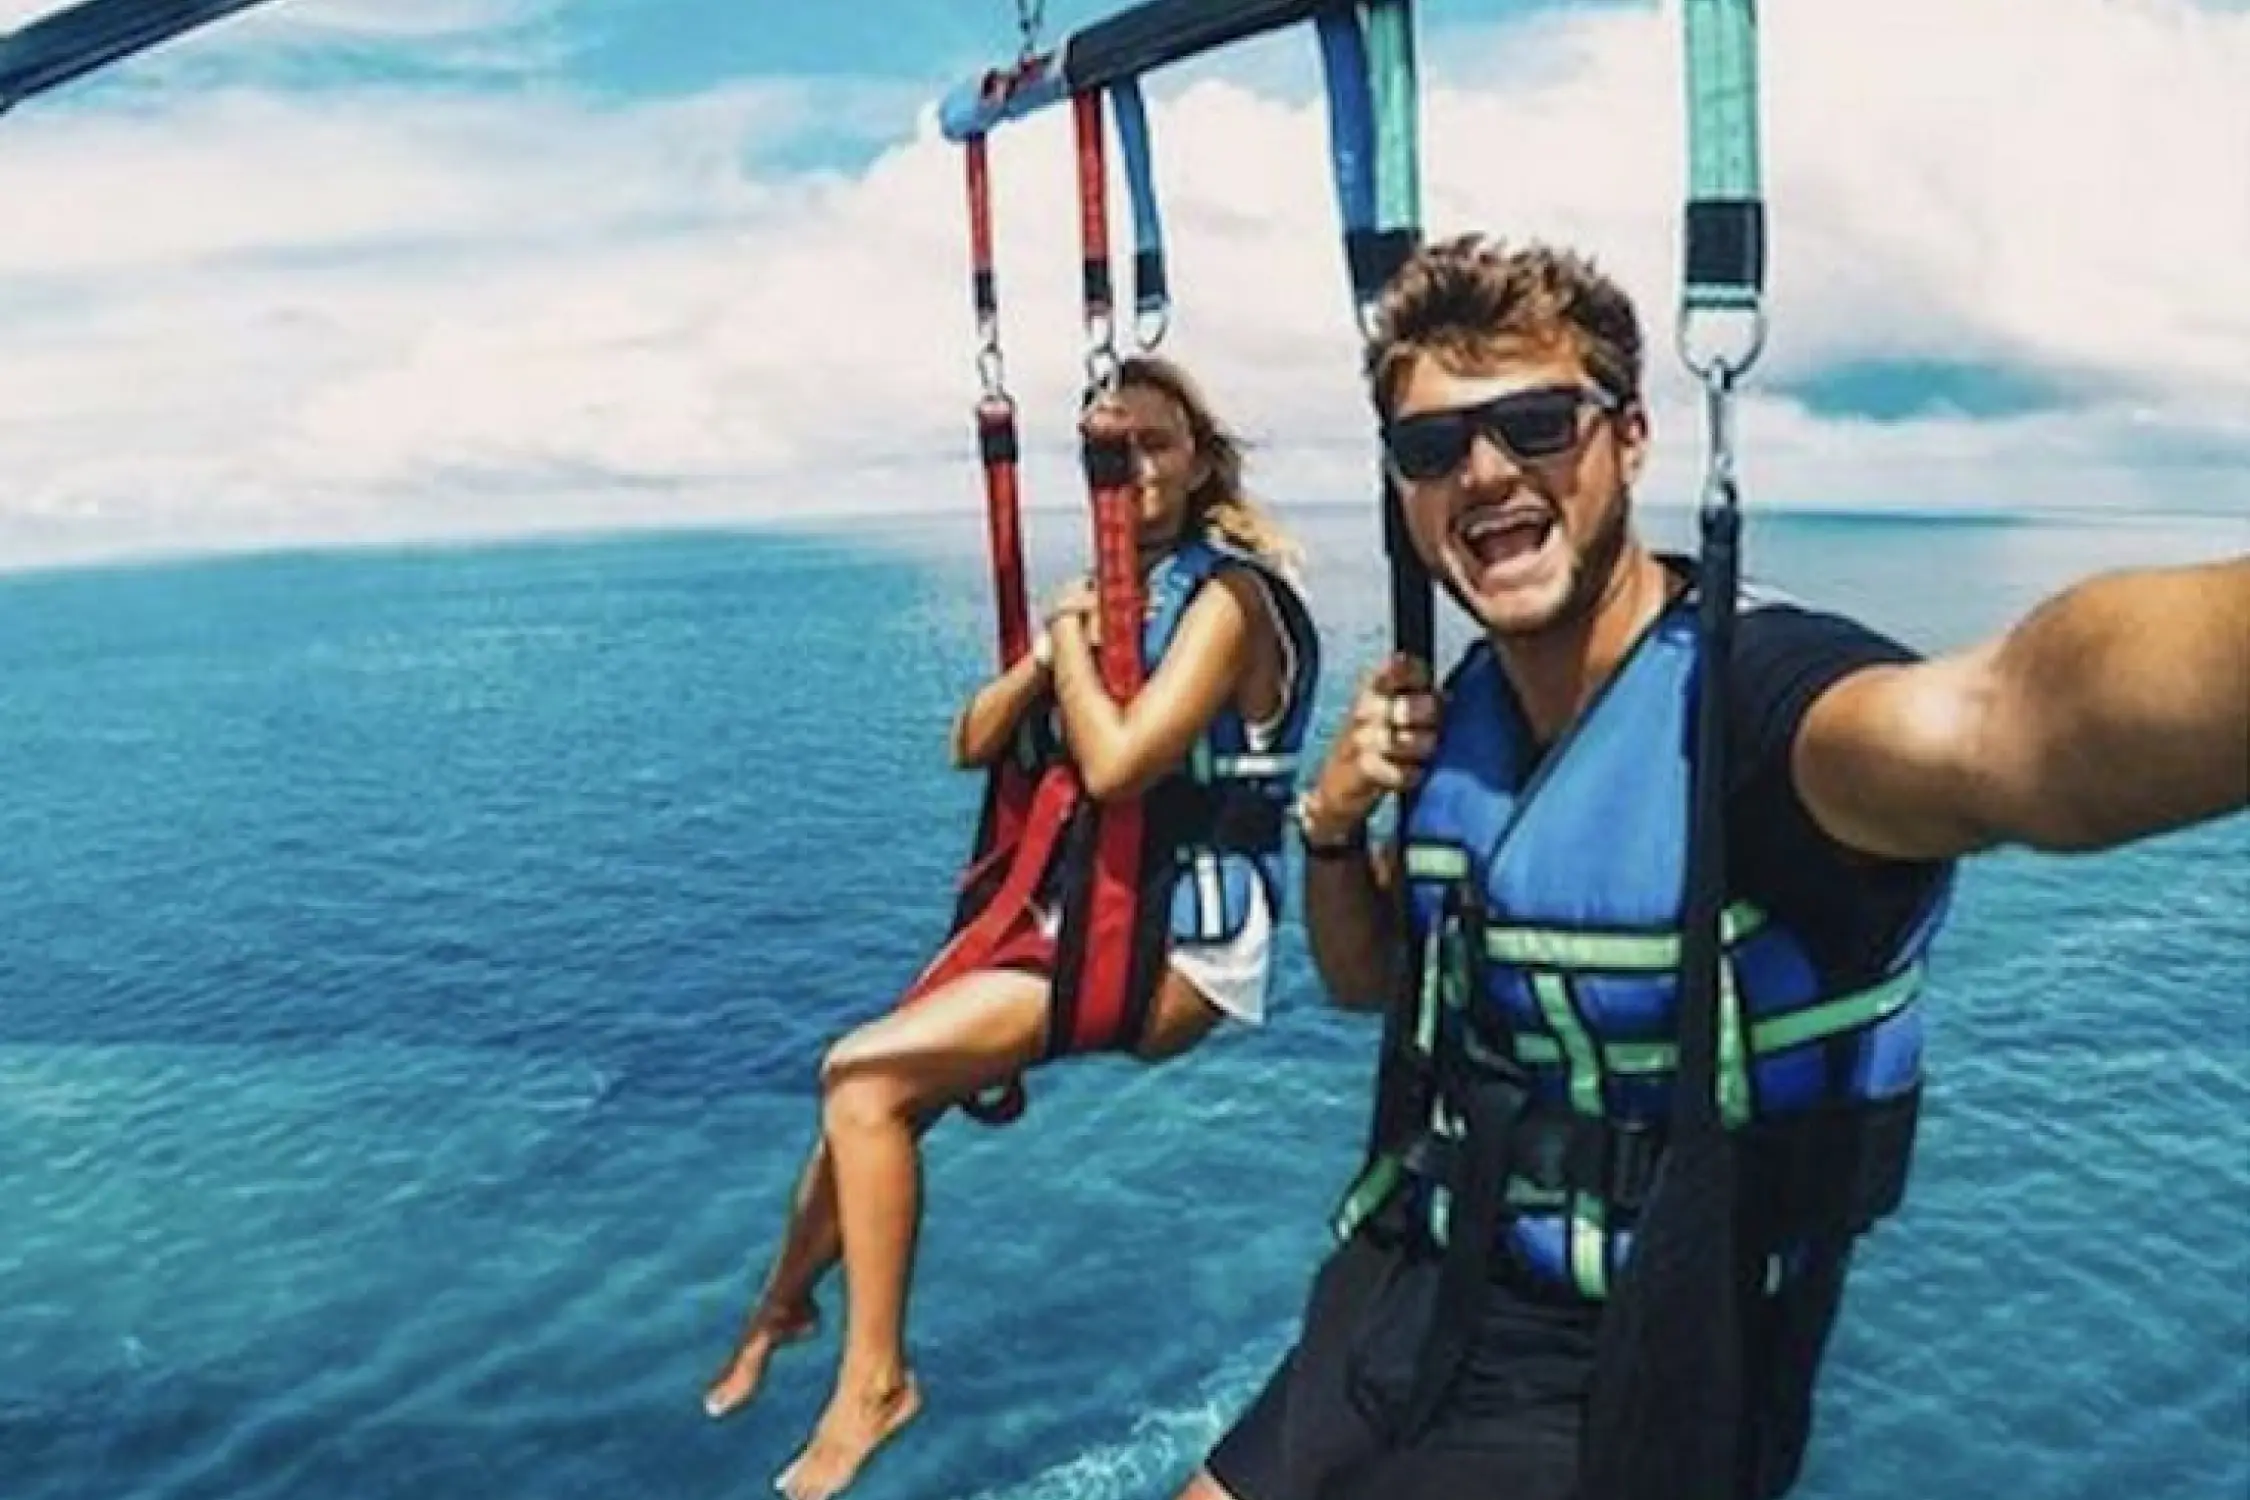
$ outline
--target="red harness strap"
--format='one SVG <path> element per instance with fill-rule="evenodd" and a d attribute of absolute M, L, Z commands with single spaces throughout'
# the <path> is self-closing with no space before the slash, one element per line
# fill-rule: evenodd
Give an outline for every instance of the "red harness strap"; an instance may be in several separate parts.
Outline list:
<path fill-rule="evenodd" d="M 966 973 L 990 967 L 1028 967 L 1051 973 L 1052 949 L 1031 906 L 1076 791 L 1066 778 L 1042 777 L 1028 755 L 1008 753 L 996 760 L 987 775 L 975 842 L 959 879 L 953 934 L 898 1001 L 910 1005 Z M 1029 650 L 1029 637 L 1018 485 L 1019 445 L 1013 400 L 1006 394 L 999 341 L 987 143 L 980 134 L 969 139 L 964 150 L 971 244 L 972 298 L 979 338 L 978 369 L 984 392 L 975 410 L 984 480 L 999 664 L 1004 671 Z M 1021 1116 L 1026 1100 L 1019 1080 L 963 1104 L 964 1112 L 985 1123 L 1002 1124 Z"/>
<path fill-rule="evenodd" d="M 1065 907 L 1047 1048 L 1047 1056 L 1134 1046 L 1143 1032 L 1149 995 L 1138 960 L 1146 813 L 1138 797 L 1085 805 L 1089 869 L 1075 870 Z M 1103 631 L 1097 659 L 1104 687 L 1114 702 L 1129 702 L 1143 682 L 1142 637 L 1144 606 L 1137 555 L 1138 489 L 1127 429 L 1115 413 L 1096 407 L 1083 422 L 1083 458 L 1093 513 L 1097 590 Z M 1102 95 L 1089 89 L 1073 98 L 1082 245 L 1082 296 L 1090 396 L 1108 391 L 1115 377 Z"/>
<path fill-rule="evenodd" d="M 1048 1042 L 1048 1056 L 1131 1045 L 1139 1040 L 1146 998 L 1135 985 L 1144 852 L 1144 806 L 1138 797 L 1089 805 L 1091 862 L 1080 911 L 1065 912 L 1074 929 L 1065 953 L 1077 962 L 1058 974 L 1055 1012 Z M 1122 424 L 1109 413 L 1096 412 L 1088 420 L 1082 448 L 1095 518 L 1097 592 L 1103 625 L 1097 660 L 1107 693 L 1118 702 L 1130 701 L 1143 683 L 1141 632 L 1145 606 L 1137 566 L 1137 490 L 1130 447 Z"/>
<path fill-rule="evenodd" d="M 967 973 L 1004 966 L 1051 974 L 1053 997 L 1046 1051 L 1048 1057 L 1136 1045 L 1144 1026 L 1150 987 L 1140 941 L 1146 824 L 1139 799 L 1093 804 L 1072 767 L 1058 760 L 1035 775 L 1022 758 L 1009 754 L 989 772 L 977 841 L 963 874 L 954 932 L 900 1000 L 911 1004 Z M 1028 649 L 1013 404 L 1001 387 L 985 141 L 980 135 L 967 143 L 974 296 L 982 345 L 978 360 L 986 391 L 978 413 L 1002 667 Z M 1097 659 L 1105 689 L 1118 701 L 1130 700 L 1143 682 L 1141 635 L 1145 610 L 1137 559 L 1137 487 L 1127 433 L 1114 416 L 1095 411 L 1084 424 L 1084 459 L 1094 519 L 1101 639 Z M 1076 100 L 1086 322 L 1090 338 L 1089 373 L 1099 387 L 1113 368 L 1101 96 L 1088 92 Z M 988 1124 L 1008 1123 L 1022 1114 L 1027 1097 L 1019 1077 L 961 1106 L 971 1117 Z M 1060 890 L 1062 907 L 1043 918 L 1039 897 Z"/>
<path fill-rule="evenodd" d="M 1004 670 L 1029 651 L 1029 636 L 1018 483 L 1019 446 L 1014 403 L 1006 393 L 999 339 L 987 145 L 981 134 L 967 142 L 965 156 L 971 244 L 972 298 L 979 335 L 978 371 L 984 389 L 976 413 L 985 488 L 989 554 L 993 577 L 998 663 Z M 1009 756 L 998 762 L 990 775 L 971 868 L 988 865 L 1018 843 L 1033 795 L 1033 769 L 1024 758 Z"/>
<path fill-rule="evenodd" d="M 989 546 L 995 590 L 999 663 L 1004 670 L 1029 650 L 1017 482 L 1017 437 L 1013 405 L 1002 398 L 988 398 L 979 405 L 977 416 L 985 475 Z M 956 921 L 966 921 L 981 904 L 980 890 L 1021 840 L 1033 798 L 1038 769 L 1031 754 L 1029 725 L 1018 735 L 1017 748 L 995 762 L 987 778 L 973 854 L 962 878 Z"/>

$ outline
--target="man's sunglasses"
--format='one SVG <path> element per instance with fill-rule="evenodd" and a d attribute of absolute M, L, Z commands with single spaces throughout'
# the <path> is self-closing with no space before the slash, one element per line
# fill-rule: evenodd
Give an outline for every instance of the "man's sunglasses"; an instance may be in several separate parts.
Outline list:
<path fill-rule="evenodd" d="M 1478 432 L 1490 436 L 1517 461 L 1538 461 L 1569 452 L 1580 440 L 1579 413 L 1588 404 L 1607 414 L 1615 412 L 1621 403 L 1610 393 L 1593 385 L 1567 385 L 1516 391 L 1477 405 L 1422 413 L 1386 423 L 1383 435 L 1388 455 L 1402 479 L 1429 481 L 1454 473 L 1467 458 Z"/>

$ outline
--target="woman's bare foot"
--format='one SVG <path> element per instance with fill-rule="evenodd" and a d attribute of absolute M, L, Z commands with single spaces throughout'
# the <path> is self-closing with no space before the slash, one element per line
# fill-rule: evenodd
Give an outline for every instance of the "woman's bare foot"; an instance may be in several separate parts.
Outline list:
<path fill-rule="evenodd" d="M 753 1317 L 725 1370 L 705 1392 L 703 1405 L 707 1415 L 714 1419 L 724 1418 L 748 1402 L 756 1393 L 768 1361 L 776 1349 L 812 1336 L 819 1329 L 819 1307 L 809 1300 L 792 1307 L 759 1310 Z"/>
<path fill-rule="evenodd" d="M 775 1481 L 775 1488 L 791 1500 L 827 1500 L 845 1490 L 877 1448 L 916 1416 L 922 1402 L 912 1374 L 903 1372 L 894 1379 L 870 1384 L 848 1379 L 841 1380 L 806 1447 Z"/>

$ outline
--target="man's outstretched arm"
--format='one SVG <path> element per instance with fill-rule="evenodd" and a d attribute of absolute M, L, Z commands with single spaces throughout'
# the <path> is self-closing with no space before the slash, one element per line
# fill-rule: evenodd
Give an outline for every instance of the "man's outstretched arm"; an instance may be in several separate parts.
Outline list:
<path fill-rule="evenodd" d="M 2100 575 L 2049 598 L 2004 634 L 1969 650 L 1924 663 L 1870 668 L 1844 678 L 1814 701 L 1793 744 L 1793 771 L 1800 795 L 1820 826 L 1850 847 L 1893 858 L 1942 860 L 2011 842 L 2054 852 L 2104 849 L 2250 807 L 2250 556 L 2228 562 Z"/>

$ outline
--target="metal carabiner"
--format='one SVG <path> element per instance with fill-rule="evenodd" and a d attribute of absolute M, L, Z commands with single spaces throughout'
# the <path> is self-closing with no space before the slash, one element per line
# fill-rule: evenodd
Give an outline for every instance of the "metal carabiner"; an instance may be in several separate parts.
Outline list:
<path fill-rule="evenodd" d="M 1152 353 L 1162 341 L 1169 327 L 1170 313 L 1169 304 L 1159 304 L 1137 310 L 1134 326 L 1134 337 L 1138 350 L 1143 353 Z"/>
<path fill-rule="evenodd" d="M 1107 310 L 1087 315 L 1085 323 L 1087 346 L 1084 356 L 1084 367 L 1087 378 L 1084 403 L 1090 405 L 1094 400 L 1115 390 L 1122 365 L 1115 349 L 1115 328 L 1112 316 Z"/>
<path fill-rule="evenodd" d="M 1747 305 L 1709 306 L 1690 303 L 1682 308 L 1676 340 L 1678 353 L 1686 367 L 1707 384 L 1715 371 L 1723 372 L 1730 382 L 1748 372 L 1763 349 L 1769 324 L 1762 301 L 1750 301 Z M 1719 328 L 1716 319 L 1727 319 L 1726 326 L 1735 330 L 1732 341 L 1740 350 L 1731 352 L 1725 342 L 1716 342 L 1708 353 L 1698 353 L 1697 331 L 1701 328 Z"/>
<path fill-rule="evenodd" d="M 1723 360 L 1711 360 L 1699 369 L 1704 389 L 1707 458 L 1704 506 L 1730 508 L 1736 503 L 1737 485 L 1733 400 L 1736 371 Z"/>
<path fill-rule="evenodd" d="M 996 343 L 980 349 L 976 357 L 976 365 L 980 383 L 981 394 L 988 399 L 1007 400 L 1004 358 Z"/>

